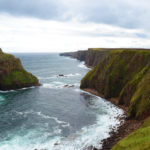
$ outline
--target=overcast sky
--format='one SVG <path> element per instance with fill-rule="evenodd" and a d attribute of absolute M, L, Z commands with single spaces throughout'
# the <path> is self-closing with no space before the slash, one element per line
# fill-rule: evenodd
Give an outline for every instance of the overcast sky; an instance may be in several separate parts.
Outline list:
<path fill-rule="evenodd" d="M 86 49 L 92 47 L 133 47 L 150 48 L 150 10 L 149 8 L 150 4 L 150 0 L 0 0 L 0 47 L 9 52 L 50 52 L 69 51 L 73 51 L 81 49 Z"/>

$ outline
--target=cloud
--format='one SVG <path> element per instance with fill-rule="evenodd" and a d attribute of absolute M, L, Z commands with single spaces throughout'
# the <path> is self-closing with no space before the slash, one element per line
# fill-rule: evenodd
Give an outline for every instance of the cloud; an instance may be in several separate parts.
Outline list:
<path fill-rule="evenodd" d="M 8 13 L 12 15 L 23 16 L 34 17 L 42 19 L 45 19 L 61 21 L 66 21 L 75 19 L 82 22 L 92 22 L 101 23 L 128 28 L 140 28 L 146 30 L 150 30 L 150 24 L 149 20 L 150 16 L 150 11 L 149 7 L 150 5 L 150 1 L 148 0 L 93 0 L 40 0 L 0 0 L 0 12 L 3 13 L 3 12 Z"/>
<path fill-rule="evenodd" d="M 150 43 L 148 38 L 145 38 L 145 35 L 149 36 L 149 34 L 142 31 L 138 29 L 128 29 L 120 27 L 115 27 L 111 25 L 102 24 L 98 23 L 87 23 L 75 21 L 67 21 L 65 22 L 48 20 L 44 20 L 32 18 L 28 18 L 14 17 L 7 15 L 0 15 L 0 45 L 6 52 L 50 52 L 71 51 L 75 51 L 81 49 L 86 49 L 90 47 L 141 47 L 146 48 L 150 47 Z"/>
<path fill-rule="evenodd" d="M 0 12 L 3 13 L 8 13 L 12 15 L 19 16 L 23 16 L 34 17 L 44 19 L 56 19 L 59 15 L 59 9 L 63 9 L 64 8 L 59 8 L 57 3 L 55 1 L 51 0 L 0 0 Z"/>
<path fill-rule="evenodd" d="M 65 1 L 64 3 L 67 5 L 68 11 L 68 18 L 70 14 L 71 19 L 72 18 L 76 17 L 81 18 L 82 21 L 91 22 L 103 23 L 112 25 L 119 26 L 127 28 L 145 28 L 150 29 L 150 22 L 148 21 L 150 17 L 150 11 L 149 7 L 150 5 L 150 1 L 148 0 L 101 0 L 82 0 L 81 2 L 77 2 L 76 4 L 75 0 L 72 0 L 72 3 L 65 3 L 67 1 L 65 0 L 64 0 Z M 73 7 L 70 6 L 73 5 Z"/>

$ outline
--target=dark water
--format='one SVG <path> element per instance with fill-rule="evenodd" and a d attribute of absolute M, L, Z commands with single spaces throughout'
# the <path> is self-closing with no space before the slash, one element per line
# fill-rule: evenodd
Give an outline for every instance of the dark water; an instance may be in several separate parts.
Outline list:
<path fill-rule="evenodd" d="M 35 148 L 39 149 L 56 150 L 78 150 L 83 149 L 92 144 L 98 146 L 101 140 L 109 136 L 110 127 L 112 126 L 116 127 L 119 122 L 115 117 L 119 114 L 122 114 L 122 111 L 104 100 L 95 96 L 82 91 L 79 88 L 81 78 L 89 71 L 82 63 L 76 60 L 64 57 L 61 57 L 57 54 L 14 54 L 20 58 L 25 68 L 37 76 L 42 84 L 40 87 L 35 87 L 14 91 L 0 92 L 0 150 L 34 150 Z M 64 77 L 57 76 L 64 73 Z"/>

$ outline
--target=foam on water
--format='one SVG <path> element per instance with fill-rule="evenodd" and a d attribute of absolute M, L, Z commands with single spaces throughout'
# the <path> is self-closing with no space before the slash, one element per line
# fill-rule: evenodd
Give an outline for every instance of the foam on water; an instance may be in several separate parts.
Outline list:
<path fill-rule="evenodd" d="M 62 82 L 54 82 L 56 81 L 49 83 L 45 83 L 41 86 L 44 88 L 48 88 L 53 89 L 54 88 L 55 89 L 59 88 L 63 88 L 64 85 L 66 85 Z"/>
<path fill-rule="evenodd" d="M 70 77 L 81 76 L 81 74 L 77 73 L 69 73 L 71 74 L 62 75 L 64 76 L 55 75 L 48 77 L 43 77 L 39 76 L 38 79 L 43 80 L 55 79 L 59 77 L 60 78 Z"/>
<path fill-rule="evenodd" d="M 72 77 L 77 76 L 81 76 L 81 74 L 77 73 L 72 74 L 74 73 L 72 73 L 64 76 L 68 77 Z"/>
<path fill-rule="evenodd" d="M 90 70 L 91 69 L 85 66 L 85 62 L 82 62 L 77 66 L 81 68 Z"/>
<path fill-rule="evenodd" d="M 75 134 L 67 138 L 62 141 L 59 142 L 61 143 L 53 148 L 55 150 L 61 149 L 64 150 L 83 150 L 88 147 L 92 145 L 93 145 L 98 148 L 101 148 L 101 144 L 100 142 L 101 140 L 106 138 L 109 137 L 109 133 L 112 129 L 113 127 L 114 131 L 120 125 L 120 121 L 117 118 L 118 115 L 123 115 L 123 111 L 122 110 L 117 108 L 117 109 L 111 104 L 100 98 L 97 97 L 97 99 L 101 99 L 102 100 L 97 101 L 99 100 L 94 101 L 94 105 L 91 107 L 93 107 L 99 111 L 98 109 L 100 106 L 98 105 L 104 105 L 107 111 L 107 114 L 101 115 L 97 115 L 97 120 L 95 124 L 82 128 L 81 131 L 79 131 Z"/>
<path fill-rule="evenodd" d="M 109 133 L 112 129 L 117 129 L 120 123 L 119 119 L 116 117 L 119 115 L 123 115 L 123 111 L 122 110 L 117 108 L 112 104 L 108 102 L 101 98 L 95 96 L 95 99 L 92 100 L 92 105 L 90 105 L 91 108 L 95 110 L 97 114 L 96 116 L 96 120 L 95 124 L 83 127 L 83 128 L 72 135 L 68 137 L 61 137 L 61 130 L 59 126 L 55 126 L 53 129 L 53 133 L 46 133 L 44 136 L 40 130 L 32 130 L 22 137 L 16 136 L 11 139 L 11 140 L 3 142 L 0 143 L 0 149 L 5 150 L 15 149 L 16 150 L 34 150 L 35 148 L 39 149 L 54 150 L 83 150 L 89 146 L 93 145 L 98 148 L 102 147 L 100 141 L 105 138 L 109 137 Z M 70 124 L 64 121 L 62 121 L 55 117 L 43 114 L 40 112 L 34 112 L 32 109 L 31 111 L 25 112 L 15 112 L 19 115 L 29 115 L 33 114 L 45 119 L 50 119 L 54 120 L 58 124 L 62 125 L 62 127 L 66 128 L 70 127 Z M 104 114 L 101 114 L 100 105 L 102 105 L 105 112 Z M 43 136 L 39 137 L 38 138 L 39 134 L 40 134 Z M 47 138 L 51 136 L 53 137 L 51 138 Z M 54 136 L 51 135 L 56 135 Z"/>
<path fill-rule="evenodd" d="M 69 88 L 72 87 L 79 87 L 80 84 L 78 83 L 70 84 L 62 82 L 58 82 L 55 81 L 50 83 L 45 83 L 40 87 L 44 88 L 55 89 L 61 89 L 69 87 Z"/>
<path fill-rule="evenodd" d="M 34 86 L 30 86 L 32 87 L 19 88 L 21 89 L 13 90 L 8 90 L 4 91 L 0 90 L 0 93 L 8 93 L 12 92 L 12 93 L 22 90 L 31 89 L 36 87 Z"/>

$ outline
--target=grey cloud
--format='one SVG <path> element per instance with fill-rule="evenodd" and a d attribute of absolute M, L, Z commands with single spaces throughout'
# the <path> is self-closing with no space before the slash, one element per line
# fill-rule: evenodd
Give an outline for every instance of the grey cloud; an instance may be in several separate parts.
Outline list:
<path fill-rule="evenodd" d="M 59 15 L 58 7 L 56 2 L 52 0 L 0 0 L 0 12 L 3 12 L 8 13 L 12 15 L 20 16 L 24 16 L 35 17 L 45 19 L 54 19 L 58 17 Z"/>
<path fill-rule="evenodd" d="M 146 0 L 120 0 L 91 0 L 83 0 L 84 2 L 81 6 L 79 5 L 78 7 L 74 7 L 74 11 L 72 16 L 77 16 L 75 15 L 79 14 L 83 20 L 88 22 L 88 21 L 92 22 L 103 23 L 113 25 L 115 25 L 127 28 L 137 28 L 139 27 L 150 28 L 150 24 L 149 20 L 150 16 L 150 11 L 149 7 L 150 5 L 150 1 Z"/>
<path fill-rule="evenodd" d="M 14 15 L 24 16 L 35 17 L 43 19 L 61 20 L 62 21 L 70 20 L 74 18 L 75 18 L 81 21 L 88 22 L 92 22 L 101 23 L 129 28 L 140 28 L 148 30 L 150 29 L 150 24 L 149 20 L 150 16 L 150 11 L 149 7 L 150 5 L 150 1 L 148 0 L 93 0 L 40 0 L 0 0 L 0 12 L 5 12 Z"/>

